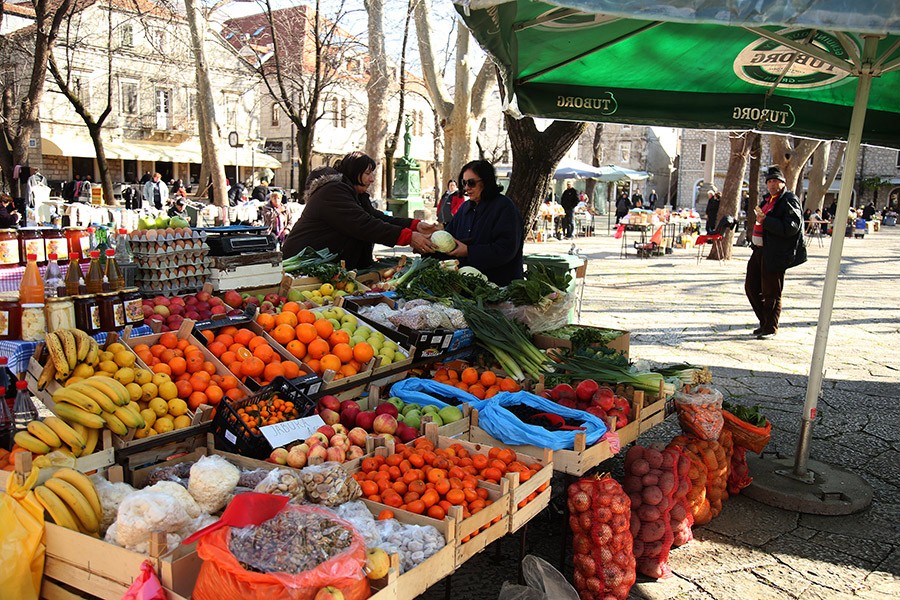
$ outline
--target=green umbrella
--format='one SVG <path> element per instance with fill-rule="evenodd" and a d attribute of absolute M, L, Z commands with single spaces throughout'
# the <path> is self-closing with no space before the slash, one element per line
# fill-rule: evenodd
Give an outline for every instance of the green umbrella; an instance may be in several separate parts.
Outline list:
<path fill-rule="evenodd" d="M 465 0 L 456 8 L 475 37 L 499 68 L 505 100 L 522 114 L 548 118 L 698 128 L 763 131 L 828 139 L 848 140 L 837 214 L 847 214 L 861 142 L 900 148 L 900 4 L 894 0 L 845 1 L 841 0 L 754 0 L 560 0 L 554 3 L 525 0 Z M 791 475 L 807 483 L 820 483 L 808 468 L 812 426 L 822 384 L 825 355 L 844 237 L 838 234 L 832 238 L 798 444 Z M 848 501 L 827 499 L 863 483 L 834 472 L 835 487 L 824 491 L 819 507 L 815 500 L 792 505 L 798 509 L 836 514 L 861 509 L 871 501 L 871 490 Z"/>

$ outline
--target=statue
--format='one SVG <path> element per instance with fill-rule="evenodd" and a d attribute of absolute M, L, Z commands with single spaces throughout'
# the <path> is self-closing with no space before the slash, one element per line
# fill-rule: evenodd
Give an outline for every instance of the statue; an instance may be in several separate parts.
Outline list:
<path fill-rule="evenodd" d="M 398 199 L 419 198 L 421 193 L 420 180 L 420 167 L 417 161 L 411 157 L 411 151 L 412 137 L 411 133 L 412 121 L 408 114 L 405 119 L 404 148 L 404 154 L 402 158 L 395 159 L 394 163 L 395 171 L 395 178 L 392 188 L 392 197 Z"/>
<path fill-rule="evenodd" d="M 406 115 L 405 127 L 404 142 L 404 160 L 409 161 L 411 154 L 411 129 L 412 123 L 409 115 Z"/>

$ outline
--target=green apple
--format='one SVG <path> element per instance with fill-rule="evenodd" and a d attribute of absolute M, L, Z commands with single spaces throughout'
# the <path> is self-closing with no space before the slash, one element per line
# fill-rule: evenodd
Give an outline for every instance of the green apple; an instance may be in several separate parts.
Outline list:
<path fill-rule="evenodd" d="M 453 423 L 462 419 L 463 415 L 462 411 L 458 407 L 452 406 L 448 406 L 443 408 L 439 411 L 439 416 L 445 424 Z"/>
<path fill-rule="evenodd" d="M 348 313 L 342 308 L 340 307 L 333 307 L 332 310 L 335 316 L 335 318 L 340 319 Z"/>
<path fill-rule="evenodd" d="M 352 336 L 356 330 L 356 325 L 352 323 L 342 322 L 340 326 L 340 329 L 346 331 Z"/>
<path fill-rule="evenodd" d="M 379 340 L 384 343 L 385 338 L 384 334 L 379 331 L 375 330 L 373 330 L 370 335 L 370 339 L 374 338 Z"/>
<path fill-rule="evenodd" d="M 358 320 L 355 315 L 349 313 L 345 313 L 340 319 L 342 323 L 347 323 L 351 324 L 355 326 L 358 325 Z"/>
<path fill-rule="evenodd" d="M 303 297 L 301 291 L 294 288 L 291 288 L 288 292 L 287 297 L 288 301 L 295 302 L 300 302 Z"/>
<path fill-rule="evenodd" d="M 394 362 L 392 356 L 383 355 L 379 355 L 381 356 L 381 366 L 386 366 L 391 364 Z"/>
<path fill-rule="evenodd" d="M 444 425 L 444 423 L 440 416 L 438 412 L 437 411 L 435 412 L 430 414 L 433 423 L 434 423 L 439 427 L 443 425 Z"/>
<path fill-rule="evenodd" d="M 397 397 L 391 397 L 386 401 L 393 405 L 397 408 L 398 412 L 402 412 L 405 404 L 401 398 Z"/>
<path fill-rule="evenodd" d="M 422 410 L 423 414 L 436 414 L 439 412 L 439 408 L 437 406 L 431 405 L 425 405 Z"/>
<path fill-rule="evenodd" d="M 402 415 L 413 410 L 417 410 L 421 413 L 421 408 L 418 404 L 414 403 L 406 403 L 401 411 Z"/>
<path fill-rule="evenodd" d="M 372 330 L 368 327 L 364 325 L 362 326 L 358 326 L 356 330 L 356 335 L 363 337 L 364 339 L 368 339 L 371 336 Z"/>
<path fill-rule="evenodd" d="M 356 344 L 365 342 L 366 340 L 365 339 L 358 336 L 358 332 L 352 336 L 349 343 L 350 343 L 351 347 L 356 345 Z"/>
<path fill-rule="evenodd" d="M 332 324 L 335 330 L 339 330 L 341 325 L 339 321 L 337 319 L 333 318 L 328 318 L 327 320 Z"/>
<path fill-rule="evenodd" d="M 407 425 L 413 428 L 418 429 L 420 428 L 422 414 L 417 410 L 413 410 L 403 415 L 403 422 Z"/>
<path fill-rule="evenodd" d="M 395 351 L 398 349 L 398 344 L 395 342 L 391 340 L 386 340 L 383 345 L 383 348 L 386 348 Z"/>
<path fill-rule="evenodd" d="M 381 349 L 383 344 L 383 340 L 377 338 L 373 335 L 368 338 L 367 342 L 372 346 L 373 350 L 377 353 Z"/>

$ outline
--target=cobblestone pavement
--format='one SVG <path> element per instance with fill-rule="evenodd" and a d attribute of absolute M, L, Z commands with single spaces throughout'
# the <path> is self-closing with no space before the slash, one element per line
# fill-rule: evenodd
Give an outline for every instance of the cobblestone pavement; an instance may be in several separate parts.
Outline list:
<path fill-rule="evenodd" d="M 639 580 L 630 597 L 637 599 L 701 599 L 860 598 L 883 599 L 900 597 L 900 362 L 896 348 L 900 345 L 900 229 L 887 228 L 862 240 L 847 239 L 829 337 L 823 396 L 814 430 L 811 458 L 861 474 L 875 489 L 872 507 L 855 515 L 835 517 L 804 515 L 769 507 L 741 496 L 727 500 L 722 514 L 706 526 L 695 528 L 695 540 L 669 554 L 674 577 L 663 581 Z M 641 261 L 632 250 L 627 259 L 620 258 L 620 242 L 605 234 L 573 241 L 589 260 L 581 322 L 631 330 L 631 358 L 710 365 L 718 388 L 742 402 L 760 404 L 773 424 L 772 450 L 791 455 L 796 443 L 815 334 L 830 239 L 821 247 L 812 239 L 809 262 L 787 273 L 780 333 L 770 340 L 757 340 L 748 333 L 758 325 L 743 292 L 743 276 L 750 249 L 735 247 L 732 261 L 696 261 L 696 250 L 677 250 L 672 254 Z M 449 599 L 496 599 L 504 580 L 515 580 L 521 538 L 511 535 L 466 563 L 453 577 Z M 524 549 L 558 564 L 561 527 L 556 502 L 529 525 Z M 673 417 L 640 438 L 641 444 L 669 440 L 679 429 Z M 572 241 L 526 244 L 526 253 L 568 252 Z M 446 587 L 439 583 L 422 597 L 430 600 L 445 597 Z M 621 459 L 613 459 L 603 468 L 621 474 Z M 571 554 L 565 572 L 571 577 Z"/>

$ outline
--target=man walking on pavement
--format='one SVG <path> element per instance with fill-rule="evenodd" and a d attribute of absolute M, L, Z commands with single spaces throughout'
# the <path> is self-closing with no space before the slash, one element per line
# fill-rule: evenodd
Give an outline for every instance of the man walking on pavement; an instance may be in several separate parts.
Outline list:
<path fill-rule="evenodd" d="M 563 219 L 563 230 L 565 239 L 573 239 L 574 229 L 574 211 L 579 201 L 578 193 L 572 186 L 572 182 L 567 182 L 566 188 L 561 197 L 560 203 L 566 213 Z"/>
<path fill-rule="evenodd" d="M 752 254 L 748 262 L 745 280 L 745 292 L 760 324 L 752 333 L 759 339 L 766 339 L 776 334 L 778 330 L 785 270 L 806 262 L 807 254 L 802 234 L 803 224 L 802 209 L 799 201 L 791 191 L 786 189 L 784 176 L 780 168 L 772 166 L 766 171 L 766 185 L 768 192 L 760 205 L 755 208 L 755 224 L 752 231 Z"/>
<path fill-rule="evenodd" d="M 167 202 L 169 194 L 169 190 L 165 183 L 161 181 L 161 174 L 157 172 L 153 174 L 151 180 L 145 183 L 143 189 L 143 196 L 145 201 L 156 208 L 160 211 Z"/>

